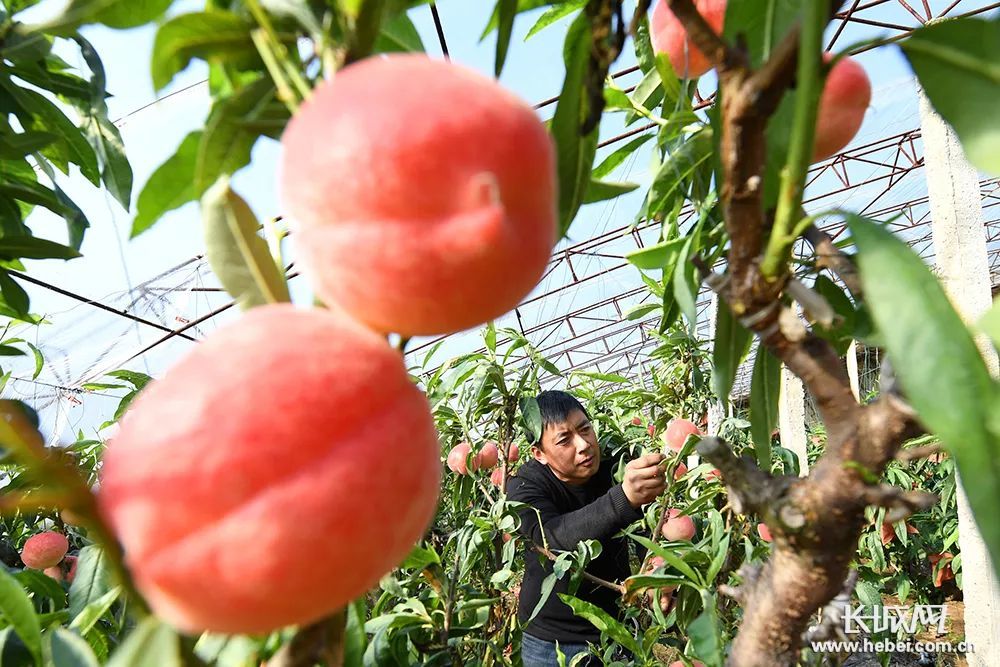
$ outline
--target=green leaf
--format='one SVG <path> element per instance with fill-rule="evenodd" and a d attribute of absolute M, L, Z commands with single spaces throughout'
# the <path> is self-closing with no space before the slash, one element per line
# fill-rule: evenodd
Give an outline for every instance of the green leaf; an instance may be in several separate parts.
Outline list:
<path fill-rule="evenodd" d="M 109 193 L 128 211 L 130 207 L 131 192 L 133 181 L 133 173 L 127 157 L 119 130 L 103 113 L 87 115 L 84 125 L 88 138 L 98 157 L 101 168 L 102 181 Z"/>
<path fill-rule="evenodd" d="M 121 369 L 106 373 L 107 376 L 128 381 L 137 391 L 143 389 L 152 379 L 148 374 Z"/>
<path fill-rule="evenodd" d="M 412 52 L 419 53 L 424 52 L 425 48 L 419 33 L 412 21 L 405 13 L 401 13 L 383 24 L 380 34 L 375 43 L 374 51 L 379 53 L 400 52 Z"/>
<path fill-rule="evenodd" d="M 47 597 L 55 603 L 55 609 L 62 609 L 66 604 L 66 591 L 59 582 L 38 570 L 26 569 L 13 575 L 27 592 L 35 594 L 37 600 L 39 596 Z"/>
<path fill-rule="evenodd" d="M 77 563 L 77 571 L 69 590 L 70 603 L 69 607 L 71 617 L 76 618 L 83 612 L 85 608 L 106 594 L 111 588 L 110 583 L 110 576 L 107 569 L 106 556 L 101 548 L 93 545 L 89 545 L 82 548 L 79 553 Z"/>
<path fill-rule="evenodd" d="M 180 645 L 180 638 L 174 630 L 154 617 L 147 617 L 130 633 L 114 653 L 106 667 L 183 667 L 185 663 L 181 656 Z"/>
<path fill-rule="evenodd" d="M 502 71 L 506 58 L 513 29 L 514 20 L 517 13 L 517 0 L 497 0 L 496 10 L 498 17 L 498 34 L 496 47 L 495 66 L 495 76 L 499 78 Z"/>
<path fill-rule="evenodd" d="M 242 310 L 265 304 L 290 301 L 287 282 L 271 256 L 266 242 L 257 233 L 259 223 L 247 203 L 229 188 L 229 178 L 223 177 L 202 197 L 202 213 L 205 230 L 206 256 L 213 271 L 229 294 L 238 301 Z"/>
<path fill-rule="evenodd" d="M 646 133 L 635 138 L 611 153 L 592 171 L 592 179 L 602 179 L 609 175 L 642 145 L 655 136 L 653 133 Z"/>
<path fill-rule="evenodd" d="M 751 435 L 758 464 L 765 471 L 770 471 L 771 453 L 771 435 L 778 419 L 781 376 L 781 362 L 768 351 L 764 346 L 760 345 L 757 350 L 751 382 L 750 399 L 750 411 Z"/>
<path fill-rule="evenodd" d="M 136 216 L 132 223 L 131 238 L 134 238 L 151 227 L 167 212 L 196 199 L 193 176 L 202 134 L 200 130 L 188 134 L 174 154 L 153 172 L 137 199 Z"/>
<path fill-rule="evenodd" d="M 722 648 L 723 644 L 722 633 L 717 613 L 717 603 L 714 596 L 706 592 L 702 592 L 703 612 L 688 625 L 687 632 L 695 654 L 705 662 L 706 667 L 721 667 L 724 661 Z"/>
<path fill-rule="evenodd" d="M 587 0 L 570 0 L 555 5 L 544 12 L 528 32 L 525 37 L 525 41 L 543 29 L 572 13 L 581 9 L 586 5 Z"/>
<path fill-rule="evenodd" d="M 0 159 L 16 159 L 40 150 L 49 145 L 58 138 L 54 133 L 41 131 L 31 131 L 20 133 L 10 133 L 0 132 Z"/>
<path fill-rule="evenodd" d="M 0 76 L 0 88 L 5 88 L 12 98 L 28 117 L 20 118 L 25 130 L 48 132 L 56 135 L 61 139 L 41 150 L 42 155 L 46 156 L 64 173 L 68 173 L 66 165 L 70 162 L 79 166 L 82 174 L 94 185 L 99 184 L 100 174 L 96 155 L 79 128 L 52 102 L 39 93 L 17 85 L 6 76 Z"/>
<path fill-rule="evenodd" d="M 490 352 L 495 353 L 496 351 L 497 334 L 495 324 L 492 320 L 487 325 L 484 335 L 484 340 L 486 345 Z"/>
<path fill-rule="evenodd" d="M 58 627 L 47 635 L 49 639 L 52 659 L 52 667 L 98 667 L 99 662 L 89 644 L 79 635 L 63 628 Z"/>
<path fill-rule="evenodd" d="M 21 79 L 53 93 L 63 99 L 76 104 L 90 101 L 92 94 L 92 89 L 89 82 L 75 75 L 62 72 L 53 72 L 45 67 L 43 60 L 39 62 L 24 63 L 9 70 Z"/>
<path fill-rule="evenodd" d="M 251 152 L 261 133 L 248 124 L 267 108 L 276 97 L 276 91 L 272 79 L 268 76 L 264 76 L 224 100 L 215 103 L 209 116 L 200 142 L 194 169 L 194 189 L 197 196 L 201 196 L 222 176 L 231 175 L 250 162 Z"/>
<path fill-rule="evenodd" d="M 366 617 L 366 600 L 362 598 L 347 606 L 347 616 L 346 631 L 344 643 L 344 660 L 343 667 L 363 667 L 363 658 L 367 645 L 367 636 L 364 628 Z"/>
<path fill-rule="evenodd" d="M 18 22 L 14 22 L 5 28 L 5 35 L 0 47 L 0 55 L 3 59 L 11 61 L 16 64 L 24 64 L 35 63 L 46 58 L 51 52 L 53 40 L 51 36 L 47 35 L 31 26 Z"/>
<path fill-rule="evenodd" d="M 33 381 L 39 376 L 44 366 L 44 357 L 38 347 L 29 342 L 25 341 L 25 343 L 32 351 L 35 362 L 34 372 L 32 376 Z"/>
<path fill-rule="evenodd" d="M 626 182 L 612 182 L 596 180 L 591 180 L 582 204 L 590 204 L 613 199 L 623 194 L 636 190 L 640 186 L 636 183 Z"/>
<path fill-rule="evenodd" d="M 751 66 L 757 68 L 763 63 L 800 17 L 804 0 L 760 0 L 753 2 L 734 2 L 727 5 L 722 36 L 731 42 L 739 41 L 744 44 L 751 61 Z"/>
<path fill-rule="evenodd" d="M 560 0 L 517 0 L 517 13 L 521 13 L 545 6 L 550 5 L 557 4 Z M 499 5 L 495 5 L 491 16 L 480 37 L 480 42 L 494 30 L 498 28 L 500 20 L 499 15 Z"/>
<path fill-rule="evenodd" d="M 988 335 L 993 342 L 994 346 L 1000 349 L 1000 300 L 994 300 L 993 305 L 981 319 L 978 323 L 978 328 Z"/>
<path fill-rule="evenodd" d="M 435 564 L 440 564 L 440 559 L 435 550 L 417 546 L 415 546 L 404 561 L 400 565 L 401 568 L 419 570 L 425 569 L 428 565 Z"/>
<path fill-rule="evenodd" d="M 1000 116 L 996 112 L 996 102 L 1000 97 L 1000 21 L 971 18 L 958 18 L 918 28 L 901 46 L 934 108 L 955 130 L 970 162 L 981 170 L 1000 176 Z"/>
<path fill-rule="evenodd" d="M 81 256 L 79 252 L 70 247 L 49 240 L 33 237 L 9 237 L 0 239 L 0 257 L 7 259 L 17 258 L 38 259 L 56 258 L 61 259 L 70 259 Z"/>
<path fill-rule="evenodd" d="M 529 442 L 534 443 L 538 442 L 541 437 L 543 424 L 539 407 L 537 401 L 534 397 L 522 397 L 519 402 L 521 413 L 522 424 L 527 432 Z"/>
<path fill-rule="evenodd" d="M 585 199 L 597 146 L 598 132 L 596 128 L 587 135 L 581 136 L 582 125 L 587 113 L 588 104 L 585 87 L 585 83 L 590 55 L 590 23 L 582 13 L 572 24 L 565 39 L 564 58 L 566 70 L 563 86 L 551 124 L 551 132 L 555 141 L 557 154 L 557 171 L 559 186 L 559 238 L 565 235 Z"/>
<path fill-rule="evenodd" d="M 854 305 L 844 291 L 835 283 L 824 275 L 819 275 L 815 281 L 814 290 L 824 298 L 842 320 L 830 327 L 824 327 L 817 323 L 813 328 L 817 335 L 831 342 L 841 357 L 846 352 L 854 338 L 854 334 L 857 318 Z"/>
<path fill-rule="evenodd" d="M 640 269 L 645 270 L 652 270 L 663 269 L 665 275 L 670 273 L 687 241 L 687 238 L 677 238 L 660 242 L 655 245 L 630 252 L 625 255 L 626 260 Z M 671 268 L 669 272 L 666 267 Z"/>
<path fill-rule="evenodd" d="M 5 195 L 30 204 L 43 206 L 59 216 L 72 213 L 72 209 L 67 209 L 57 195 L 55 191 L 35 181 L 31 181 L 9 178 L 4 182 L 0 182 L 0 195 Z"/>
<path fill-rule="evenodd" d="M 70 629 L 78 631 L 80 635 L 85 636 L 109 610 L 116 600 L 120 597 L 122 590 L 120 587 L 115 587 L 103 595 L 87 605 L 79 614 L 74 617 L 69 625 Z"/>
<path fill-rule="evenodd" d="M 937 435 L 954 456 L 979 527 L 991 552 L 994 566 L 1000 572 L 1000 522 L 992 520 L 1000 503 L 1000 425 L 995 407 L 1000 396 L 971 335 L 932 272 L 907 244 L 879 224 L 850 214 L 846 219 L 859 252 L 857 256 L 865 298 L 905 396 L 929 430 Z"/>
<path fill-rule="evenodd" d="M 24 356 L 25 352 L 11 345 L 0 344 L 0 356 Z"/>
<path fill-rule="evenodd" d="M 160 26 L 155 38 L 152 62 L 152 76 L 154 87 L 157 91 L 166 86 L 176 74 L 184 70 L 194 57 L 212 62 L 257 60 L 257 52 L 250 35 L 254 26 L 246 20 L 230 12 L 216 10 L 214 11 L 183 14 L 172 19 Z"/>
<path fill-rule="evenodd" d="M 653 303 L 651 304 L 641 304 L 627 310 L 623 317 L 627 320 L 632 321 L 641 319 L 645 316 L 662 309 L 662 303 Z"/>
<path fill-rule="evenodd" d="M 682 314 L 687 319 L 690 331 L 694 332 L 697 325 L 697 317 L 696 298 L 698 287 L 698 282 L 696 276 L 697 267 L 687 259 L 693 254 L 698 235 L 697 229 L 687 236 L 680 252 L 673 274 L 673 294 Z"/>
<path fill-rule="evenodd" d="M 618 621 L 610 616 L 606 611 L 596 605 L 566 594 L 559 594 L 559 598 L 573 610 L 574 614 L 588 621 L 599 630 L 624 647 L 636 654 L 642 653 L 632 633 Z"/>
<path fill-rule="evenodd" d="M 707 182 L 713 149 L 711 128 L 704 127 L 687 136 L 679 138 L 669 149 L 668 155 L 656 174 L 648 194 L 648 202 L 647 217 L 653 217 L 673 206 L 676 197 L 690 195 L 695 202 L 700 199 L 699 195 Z"/>
<path fill-rule="evenodd" d="M 5 621 L 12 627 L 33 657 L 36 664 L 41 664 L 42 660 L 41 639 L 41 629 L 32 604 L 30 600 L 15 578 L 4 568 L 0 567 L 0 613 Z"/>
<path fill-rule="evenodd" d="M 41 28 L 48 32 L 65 35 L 70 33 L 78 26 L 91 23 L 100 23 L 112 28 L 123 29 L 137 27 L 151 22 L 160 17 L 170 5 L 173 0 L 71 0 L 61 14 Z"/>
<path fill-rule="evenodd" d="M 727 304 L 720 300 L 717 307 L 713 353 L 713 363 L 712 384 L 717 397 L 724 405 L 728 404 L 729 398 L 738 368 L 748 353 L 752 337 L 751 333 L 736 320 Z"/>

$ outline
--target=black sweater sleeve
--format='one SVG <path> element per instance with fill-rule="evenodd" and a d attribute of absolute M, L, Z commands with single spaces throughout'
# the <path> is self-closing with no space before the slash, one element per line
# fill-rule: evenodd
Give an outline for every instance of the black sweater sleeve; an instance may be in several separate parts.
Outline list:
<path fill-rule="evenodd" d="M 582 540 L 605 540 L 641 517 L 642 513 L 630 505 L 620 484 L 613 486 L 609 491 L 581 509 L 567 513 L 560 513 L 550 494 L 533 480 L 521 479 L 510 492 L 510 499 L 531 505 L 519 512 L 521 519 L 521 532 L 537 544 L 561 550 L 571 550 Z M 541 539 L 544 530 L 545 540 Z"/>

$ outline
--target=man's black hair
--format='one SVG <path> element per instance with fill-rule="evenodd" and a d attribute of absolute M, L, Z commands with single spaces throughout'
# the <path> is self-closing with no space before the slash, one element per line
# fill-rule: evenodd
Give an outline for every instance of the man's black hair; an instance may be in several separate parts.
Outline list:
<path fill-rule="evenodd" d="M 542 433 L 551 425 L 565 422 L 573 411 L 580 410 L 589 420 L 590 417 L 583 405 L 573 396 L 567 392 L 556 390 L 548 390 L 540 393 L 536 398 L 540 413 L 542 424 Z M 538 433 L 535 442 L 537 446 L 541 446 L 541 433 Z"/>

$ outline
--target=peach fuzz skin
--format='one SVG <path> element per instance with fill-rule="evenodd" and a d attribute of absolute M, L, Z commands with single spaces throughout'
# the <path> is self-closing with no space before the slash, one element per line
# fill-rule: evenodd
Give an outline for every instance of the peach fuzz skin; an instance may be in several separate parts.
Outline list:
<path fill-rule="evenodd" d="M 373 329 L 411 336 L 440 334 L 471 328 L 508 312 L 535 287 L 547 264 L 556 238 L 557 203 L 554 146 L 535 110 L 493 80 L 463 67 L 414 54 L 370 58 L 342 69 L 331 82 L 321 84 L 288 125 L 282 140 L 280 195 L 293 227 L 295 253 L 319 298 L 337 304 Z"/>
<path fill-rule="evenodd" d="M 105 455 L 98 498 L 100 510 L 124 547 L 126 562 L 138 588 L 158 615 L 185 632 L 264 633 L 287 625 L 308 623 L 329 614 L 370 588 L 405 556 L 430 523 L 436 507 L 440 476 L 438 442 L 427 400 L 409 380 L 399 354 L 382 338 L 339 313 L 282 304 L 256 308 L 205 338 L 161 378 L 150 384 L 127 412 Z"/>

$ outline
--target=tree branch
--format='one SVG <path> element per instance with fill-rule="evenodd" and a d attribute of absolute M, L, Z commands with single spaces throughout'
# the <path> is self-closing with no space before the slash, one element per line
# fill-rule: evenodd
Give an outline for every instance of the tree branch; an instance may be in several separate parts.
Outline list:
<path fill-rule="evenodd" d="M 864 297 L 857 268 L 851 258 L 841 251 L 835 244 L 829 235 L 814 225 L 809 225 L 802 236 L 812 245 L 817 257 L 816 267 L 829 270 L 843 282 L 856 300 L 860 300 Z"/>
<path fill-rule="evenodd" d="M 737 514 L 761 513 L 780 494 L 781 486 L 775 478 L 760 469 L 750 457 L 737 458 L 731 449 L 720 437 L 707 437 L 700 440 L 695 450 L 718 468 L 728 488 L 730 503 Z"/>
<path fill-rule="evenodd" d="M 627 589 L 623 585 L 605 580 L 595 576 L 584 570 L 580 572 L 583 578 L 593 583 L 617 592 L 621 595 L 625 595 Z M 555 561 L 558 557 L 549 550 L 543 547 L 537 545 L 533 545 L 533 550 L 551 560 Z"/>

